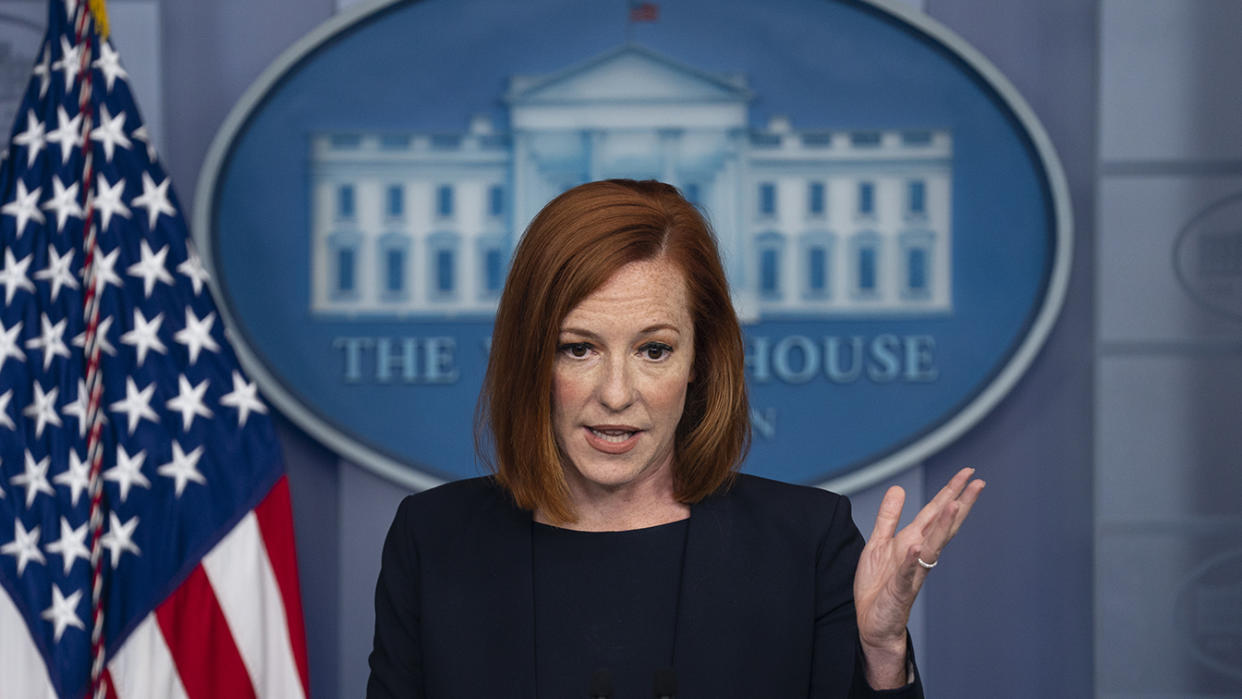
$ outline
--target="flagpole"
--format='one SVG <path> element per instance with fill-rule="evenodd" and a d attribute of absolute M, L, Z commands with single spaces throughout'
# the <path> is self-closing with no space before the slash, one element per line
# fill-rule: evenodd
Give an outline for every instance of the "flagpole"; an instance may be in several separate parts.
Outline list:
<path fill-rule="evenodd" d="M 84 271 L 84 301 L 86 373 L 85 383 L 89 395 L 86 420 L 90 427 L 87 442 L 90 506 L 89 513 L 92 617 L 91 644 L 90 693 L 94 699 L 105 699 L 105 686 L 101 679 L 105 661 L 102 550 L 103 504 L 102 473 L 102 433 L 103 417 L 101 406 L 103 387 L 100 366 L 100 344 L 98 340 L 99 312 L 99 298 L 96 285 L 97 229 L 93 207 L 93 150 L 90 143 L 93 126 L 92 81 L 91 66 L 94 31 L 89 0 L 77 0 L 76 15 L 73 19 L 75 31 L 75 45 L 81 49 L 80 69 L 79 112 L 84 117 L 81 134 L 83 155 Z"/>

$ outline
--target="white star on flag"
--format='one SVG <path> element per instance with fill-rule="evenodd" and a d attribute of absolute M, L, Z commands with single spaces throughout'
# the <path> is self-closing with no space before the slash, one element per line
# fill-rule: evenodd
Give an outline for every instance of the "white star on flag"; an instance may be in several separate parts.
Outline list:
<path fill-rule="evenodd" d="M 157 158 L 157 154 L 148 130 L 145 124 L 131 131 L 131 136 L 135 139 L 142 142 L 146 145 L 148 160 L 154 163 Z"/>
<path fill-rule="evenodd" d="M 40 526 L 34 526 L 30 531 L 26 530 L 20 519 L 14 519 L 14 540 L 0 547 L 0 553 L 17 557 L 16 567 L 19 578 L 23 573 L 26 566 L 32 560 L 41 564 L 46 564 L 45 558 L 38 547 L 38 541 L 40 534 Z"/>
<path fill-rule="evenodd" d="M 40 83 L 39 92 L 40 100 L 45 96 L 50 82 L 50 47 L 45 45 L 42 51 L 40 60 L 33 68 L 33 75 L 39 78 Z"/>
<path fill-rule="evenodd" d="M 221 405 L 237 408 L 239 412 L 238 419 L 239 427 L 244 427 L 251 411 L 266 414 L 268 408 L 257 398 L 257 386 L 254 382 L 247 383 L 238 371 L 232 371 L 233 391 L 222 396 L 219 401 Z"/>
<path fill-rule="evenodd" d="M 82 114 L 70 118 L 64 107 L 58 105 L 58 115 L 57 128 L 47 133 L 47 142 L 59 145 L 62 166 L 66 164 L 71 156 L 74 149 L 81 146 L 81 128 Z"/>
<path fill-rule="evenodd" d="M 32 255 L 28 255 L 20 260 L 15 259 L 11 249 L 5 249 L 5 266 L 0 269 L 0 285 L 5 286 L 5 304 L 10 305 L 14 296 L 18 290 L 24 289 L 33 293 L 36 289 L 25 272 L 32 262 Z"/>
<path fill-rule="evenodd" d="M 1 320 L 0 322 L 0 369 L 3 369 L 5 363 L 9 357 L 13 357 L 20 362 L 25 360 L 25 354 L 20 348 L 17 336 L 22 327 L 22 322 L 18 321 L 12 328 L 6 328 Z"/>
<path fill-rule="evenodd" d="M 74 182 L 67 188 L 62 184 L 58 176 L 53 175 L 53 196 L 40 205 L 43 210 L 55 210 L 57 225 L 57 232 L 61 233 L 69 217 L 82 219 L 84 212 L 78 201 L 78 182 Z"/>
<path fill-rule="evenodd" d="M 84 630 L 84 626 L 76 611 L 77 607 L 82 596 L 82 590 L 76 590 L 66 598 L 58 585 L 53 584 L 53 598 L 52 605 L 40 614 L 42 618 L 51 622 L 54 626 L 54 640 L 58 642 L 66 628 L 70 626 Z"/>
<path fill-rule="evenodd" d="M 101 216 L 100 232 L 106 230 L 114 214 L 126 218 L 130 218 L 130 210 L 121 199 L 125 182 L 123 178 L 117 180 L 116 184 L 109 184 L 103 174 L 98 174 L 96 190 L 93 207 Z"/>
<path fill-rule="evenodd" d="M 38 200 L 41 190 L 41 186 L 28 191 L 23 180 L 17 179 L 17 189 L 14 200 L 0 207 L 0 213 L 13 216 L 17 219 L 16 230 L 16 235 L 19 240 L 24 233 L 27 223 L 31 220 L 41 223 L 45 222 L 44 215 L 39 211 Z"/>
<path fill-rule="evenodd" d="M 126 115 L 123 111 L 114 116 L 110 114 L 107 105 L 100 105 L 101 114 L 99 126 L 92 130 L 90 136 L 91 140 L 99 141 L 103 145 L 107 162 L 111 162 L 115 149 L 118 145 L 128 150 L 132 145 L 125 133 L 124 124 Z"/>
<path fill-rule="evenodd" d="M 67 319 L 62 319 L 54 325 L 46 314 L 41 314 L 41 332 L 39 337 L 29 339 L 26 343 L 27 350 L 41 349 L 43 353 L 43 367 L 44 371 L 48 370 L 55 356 L 71 357 L 69 351 L 63 340 L 63 335 L 67 325 Z"/>
<path fill-rule="evenodd" d="M 13 144 L 25 146 L 27 157 L 27 169 L 33 165 L 39 152 L 43 149 L 46 143 L 45 125 L 38 120 L 34 112 L 30 109 L 27 116 L 27 126 L 25 131 L 14 135 L 12 139 Z"/>
<path fill-rule="evenodd" d="M 103 473 L 104 479 L 118 483 L 120 491 L 120 502 L 124 503 L 132 486 L 136 485 L 149 489 L 151 484 L 141 471 L 146 455 L 145 450 L 141 450 L 131 457 L 122 446 L 118 445 L 116 451 L 116 465 Z"/>
<path fill-rule="evenodd" d="M 174 479 L 175 494 L 178 499 L 190 480 L 202 485 L 206 485 L 206 479 L 197 469 L 197 464 L 203 453 L 203 447 L 199 446 L 192 450 L 189 454 L 185 454 L 181 446 L 177 441 L 172 441 L 173 457 L 171 461 L 158 467 L 157 474 Z"/>
<path fill-rule="evenodd" d="M 58 427 L 62 425 L 61 420 L 55 409 L 55 403 L 59 390 L 59 386 L 53 386 L 49 391 L 45 393 L 40 383 L 36 380 L 33 384 L 34 395 L 32 402 L 23 411 L 23 415 L 34 418 L 36 422 L 35 434 L 37 438 L 41 438 L 43 430 L 48 423 Z"/>
<path fill-rule="evenodd" d="M 34 274 L 34 279 L 49 281 L 51 285 L 51 300 L 55 302 L 62 287 L 67 286 L 72 289 L 78 289 L 78 283 L 70 269 L 76 251 L 70 247 L 63 256 L 57 251 L 55 245 L 49 245 L 47 266 Z"/>
<path fill-rule="evenodd" d="M 96 261 L 96 293 L 101 296 L 107 284 L 111 284 L 119 288 L 123 286 L 121 278 L 115 273 L 114 269 L 117 258 L 120 252 L 120 248 L 116 247 L 109 253 L 105 255 L 101 254 Z"/>
<path fill-rule="evenodd" d="M 61 409 L 62 415 L 76 417 L 79 427 L 79 436 L 84 439 L 88 428 L 87 415 L 89 396 L 84 379 L 78 379 L 78 386 L 77 397 L 72 402 L 66 403 Z"/>
<path fill-rule="evenodd" d="M 205 318 L 199 319 L 189 307 L 186 307 L 186 327 L 174 334 L 174 340 L 186 346 L 189 353 L 190 364 L 194 365 L 203 347 L 213 352 L 219 352 L 219 346 L 210 333 L 214 323 L 215 315 L 214 311 L 209 313 Z"/>
<path fill-rule="evenodd" d="M 119 56 L 108 41 L 103 41 L 100 45 L 101 57 L 92 62 L 92 67 L 99 68 L 104 74 L 108 91 L 112 90 L 116 77 L 127 78 L 129 74 L 120 66 Z"/>
<path fill-rule="evenodd" d="M 71 89 L 80 69 L 81 58 L 80 53 L 80 47 L 70 43 L 66 37 L 60 37 L 62 59 L 52 64 L 52 69 L 64 71 L 65 81 L 65 91 L 67 92 Z"/>
<path fill-rule="evenodd" d="M 111 356 L 116 356 L 116 350 L 108 339 L 108 334 L 114 318 L 110 316 L 101 320 L 97 327 L 96 338 L 100 351 Z M 85 348 L 86 338 L 86 329 L 74 337 L 71 343 L 74 347 Z"/>
<path fill-rule="evenodd" d="M 155 412 L 151 409 L 149 404 L 157 385 L 153 381 L 141 391 L 139 391 L 132 376 L 127 376 L 126 381 L 126 399 L 112 403 L 109 409 L 115 412 L 123 412 L 127 415 L 129 435 L 133 433 L 140 421 L 144 418 L 158 424 L 159 419 Z"/>
<path fill-rule="evenodd" d="M 15 425 L 8 413 L 8 406 L 13 395 L 13 388 L 0 395 L 0 425 L 11 430 L 15 430 Z"/>
<path fill-rule="evenodd" d="M 171 180 L 167 177 L 157 186 L 147 171 L 143 171 L 142 176 L 143 194 L 131 200 L 131 206 L 147 208 L 149 228 L 154 229 L 160 213 L 170 216 L 175 216 L 176 211 L 172 206 L 168 197 L 168 190 Z"/>
<path fill-rule="evenodd" d="M 56 485 L 62 485 L 71 489 L 71 504 L 76 507 L 81 493 L 89 488 L 89 475 L 90 465 L 79 457 L 75 450 L 69 449 L 70 463 L 68 470 L 55 476 L 52 480 Z"/>
<path fill-rule="evenodd" d="M 146 240 L 142 240 L 140 246 L 140 261 L 130 266 L 127 270 L 128 275 L 143 278 L 144 296 L 149 299 L 157 281 L 170 285 L 174 283 L 173 277 L 166 268 L 165 261 L 170 247 L 166 245 L 156 253 L 152 252 Z"/>
<path fill-rule="evenodd" d="M 209 275 L 205 269 L 200 258 L 194 250 L 190 249 L 187 254 L 187 259 L 178 265 L 176 269 L 185 276 L 190 279 L 195 295 L 199 295 L 205 282 L 210 279 Z"/>
<path fill-rule="evenodd" d="M 36 461 L 28 449 L 24 452 L 25 462 L 24 472 L 10 478 L 10 484 L 24 486 L 26 490 L 25 507 L 29 509 L 40 492 L 54 497 L 55 493 L 47 479 L 47 473 L 50 463 L 50 457 L 45 456 L 42 460 Z"/>
<path fill-rule="evenodd" d="M 89 562 L 90 554 L 85 544 L 88 522 L 85 522 L 76 529 L 72 528 L 66 518 L 62 516 L 60 520 L 60 539 L 47 543 L 46 548 L 49 554 L 57 554 L 62 556 L 64 575 L 68 576 L 76 559 L 81 558 Z"/>
<path fill-rule="evenodd" d="M 184 432 L 189 430 L 195 416 L 200 415 L 209 419 L 214 415 L 203 403 L 203 398 L 210 382 L 206 378 L 196 386 L 192 386 L 184 374 L 178 377 L 179 383 L 179 391 L 177 396 L 167 401 L 166 405 L 169 409 L 180 413 L 182 418 Z"/>
<path fill-rule="evenodd" d="M 157 335 L 163 320 L 163 313 L 157 314 L 155 318 L 149 321 L 144 317 L 140 309 L 134 308 L 133 329 L 123 334 L 120 339 L 121 343 L 131 345 L 135 348 L 137 356 L 137 365 L 141 368 L 149 351 L 153 350 L 162 354 L 167 354 L 167 348 Z"/>
<path fill-rule="evenodd" d="M 101 545 L 109 550 L 111 558 L 111 565 L 115 569 L 123 553 L 127 551 L 137 555 L 142 555 L 139 549 L 132 541 L 132 534 L 138 523 L 139 519 L 136 515 L 122 525 L 114 512 L 109 512 L 110 529 L 101 539 Z"/>

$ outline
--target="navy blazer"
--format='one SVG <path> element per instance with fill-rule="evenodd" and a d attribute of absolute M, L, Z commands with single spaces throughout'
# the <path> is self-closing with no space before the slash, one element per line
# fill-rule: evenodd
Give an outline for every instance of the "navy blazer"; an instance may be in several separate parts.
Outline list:
<path fill-rule="evenodd" d="M 851 519 L 848 499 L 826 491 L 741 474 L 730 488 L 690 507 L 673 659 L 679 697 L 693 699 L 827 697 L 923 697 L 916 670 L 913 685 L 880 693 L 868 688 L 862 674 L 851 584 L 864 541 Z M 367 697 L 536 698 L 532 565 L 532 514 L 516 507 L 507 493 L 487 477 L 447 484 L 404 499 L 384 544 L 376 597 L 376 624 Z M 584 668 L 584 697 L 592 668 Z"/>

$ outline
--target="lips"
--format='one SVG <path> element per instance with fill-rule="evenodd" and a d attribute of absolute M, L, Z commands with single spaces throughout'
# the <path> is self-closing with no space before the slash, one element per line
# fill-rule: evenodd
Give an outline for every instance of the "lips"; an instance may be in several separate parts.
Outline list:
<path fill-rule="evenodd" d="M 615 425 L 584 426 L 584 432 L 588 443 L 596 450 L 610 454 L 621 454 L 630 451 L 638 443 L 638 438 L 642 431 L 631 426 Z"/>

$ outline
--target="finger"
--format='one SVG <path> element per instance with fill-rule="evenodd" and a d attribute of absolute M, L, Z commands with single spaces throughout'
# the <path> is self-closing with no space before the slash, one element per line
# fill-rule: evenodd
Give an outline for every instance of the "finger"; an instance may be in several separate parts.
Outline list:
<path fill-rule="evenodd" d="M 961 507 L 959 503 L 955 501 L 945 506 L 929 531 L 927 536 L 918 548 L 919 552 L 918 557 L 928 564 L 934 564 L 938 562 L 943 550 L 951 536 L 951 530 L 957 514 Z M 929 570 L 920 566 L 925 572 Z"/>
<path fill-rule="evenodd" d="M 987 484 L 984 481 L 977 479 L 970 483 L 957 500 L 959 507 L 950 529 L 949 536 L 950 541 L 955 536 L 977 500 L 981 492 Z"/>
<path fill-rule="evenodd" d="M 927 527 L 931 525 L 945 505 L 955 500 L 962 493 L 975 469 L 967 467 L 960 470 L 950 480 L 918 513 L 912 523 L 917 531 L 926 531 Z"/>
<path fill-rule="evenodd" d="M 891 538 L 895 533 L 899 522 L 905 499 L 905 491 L 899 486 L 893 486 L 888 489 L 879 507 L 870 540 L 878 540 Z"/>

